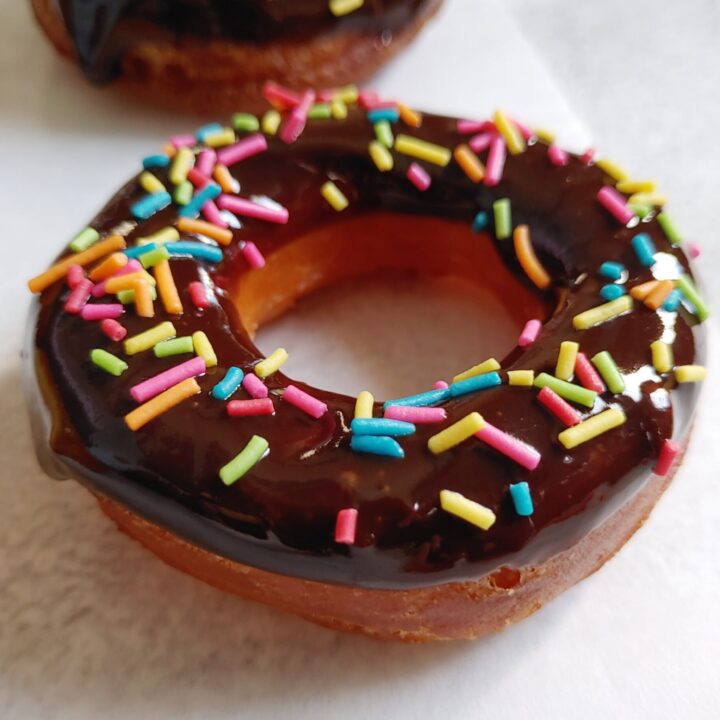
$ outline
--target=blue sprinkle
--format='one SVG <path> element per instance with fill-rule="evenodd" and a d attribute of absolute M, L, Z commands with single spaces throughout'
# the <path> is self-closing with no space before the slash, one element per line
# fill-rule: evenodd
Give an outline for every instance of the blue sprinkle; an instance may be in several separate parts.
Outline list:
<path fill-rule="evenodd" d="M 212 262 L 219 262 L 223 259 L 223 254 L 220 248 L 200 242 L 184 241 L 180 241 L 172 243 L 165 244 L 171 256 L 190 256 L 195 258 Z"/>
<path fill-rule="evenodd" d="M 351 423 L 351 428 L 352 432 L 358 435 L 384 436 L 395 437 L 410 435 L 414 433 L 416 429 L 414 424 L 408 422 L 396 420 L 380 418 L 354 418 Z"/>
<path fill-rule="evenodd" d="M 602 287 L 600 291 L 600 295 L 603 299 L 607 301 L 611 301 L 616 299 L 624 295 L 625 291 L 622 286 L 615 284 L 607 284 Z"/>
<path fill-rule="evenodd" d="M 450 396 L 450 388 L 428 391 L 414 395 L 388 401 L 384 403 L 384 409 L 391 405 L 398 405 L 414 407 L 421 407 L 430 406 L 447 400 Z"/>
<path fill-rule="evenodd" d="M 533 503 L 528 484 L 525 480 L 514 484 L 510 484 L 509 488 L 511 495 L 517 514 L 524 517 L 532 515 L 534 511 Z"/>
<path fill-rule="evenodd" d="M 357 452 L 384 456 L 402 459 L 405 455 L 404 450 L 393 438 L 385 436 L 355 435 L 351 439 L 351 449 Z"/>
<path fill-rule="evenodd" d="M 214 134 L 223 130 L 223 126 L 216 122 L 214 122 L 205 125 L 197 129 L 196 134 L 196 139 L 200 142 L 205 142 L 207 136 Z"/>
<path fill-rule="evenodd" d="M 167 155 L 163 154 L 153 154 L 145 157 L 142 162 L 144 169 L 159 168 L 165 167 L 169 166 L 170 159 Z"/>
<path fill-rule="evenodd" d="M 662 306 L 662 309 L 667 311 L 674 312 L 678 309 L 682 301 L 683 297 L 682 291 L 678 288 L 674 288 L 668 295 L 665 301 Z"/>
<path fill-rule="evenodd" d="M 132 205 L 130 209 L 133 217 L 144 220 L 147 219 L 171 203 L 171 198 L 168 192 L 158 192 L 146 196 Z"/>
<path fill-rule="evenodd" d="M 479 233 L 483 231 L 488 227 L 489 223 L 489 217 L 488 213 L 484 211 L 479 211 L 475 217 L 472 223 L 472 232 Z"/>
<path fill-rule="evenodd" d="M 138 258 L 144 254 L 156 249 L 158 245 L 155 243 L 147 243 L 147 244 L 135 246 L 124 250 L 124 254 L 129 258 Z"/>
<path fill-rule="evenodd" d="M 650 267 L 655 264 L 654 256 L 656 252 L 656 249 L 652 240 L 647 233 L 639 233 L 632 238 L 632 246 L 641 265 L 646 267 Z"/>
<path fill-rule="evenodd" d="M 231 366 L 228 370 L 224 378 L 213 387 L 211 394 L 214 398 L 223 401 L 228 399 L 240 386 L 244 377 L 243 370 L 235 366 Z"/>
<path fill-rule="evenodd" d="M 210 183 L 194 195 L 191 201 L 179 210 L 180 217 L 192 217 L 198 215 L 203 204 L 209 200 L 213 200 L 221 194 L 221 187 L 215 183 Z"/>
<path fill-rule="evenodd" d="M 610 261 L 606 261 L 601 264 L 598 271 L 600 275 L 614 281 L 617 281 L 621 279 L 626 269 L 621 263 Z"/>
<path fill-rule="evenodd" d="M 469 393 L 500 385 L 502 381 L 499 374 L 495 371 L 486 373 L 460 381 L 452 383 L 449 389 L 452 397 L 457 397 Z"/>
<path fill-rule="evenodd" d="M 379 121 L 397 122 L 399 118 L 399 109 L 390 107 L 388 108 L 380 108 L 372 110 L 368 112 L 368 120 L 372 123 L 381 122 Z"/>

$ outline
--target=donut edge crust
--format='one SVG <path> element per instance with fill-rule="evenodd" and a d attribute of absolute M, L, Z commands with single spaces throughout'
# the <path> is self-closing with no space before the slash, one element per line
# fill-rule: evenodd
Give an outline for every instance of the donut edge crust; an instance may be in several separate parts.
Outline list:
<path fill-rule="evenodd" d="M 686 450 L 688 433 L 680 455 L 671 471 L 664 476 L 651 474 L 640 491 L 604 522 L 572 546 L 544 562 L 515 569 L 506 566 L 477 580 L 406 589 L 369 589 L 311 581 L 261 570 L 222 557 L 194 545 L 139 516 L 113 500 L 95 493 L 101 509 L 124 532 L 169 565 L 221 590 L 294 614 L 331 629 L 360 634 L 380 639 L 417 643 L 444 640 L 471 640 L 501 630 L 533 614 L 545 604 L 600 568 L 613 557 L 643 524 L 669 484 Z"/>
<path fill-rule="evenodd" d="M 353 32 L 322 34 L 302 43 L 279 41 L 260 46 L 223 40 L 186 39 L 180 44 L 145 42 L 125 52 L 119 84 L 142 99 L 170 107 L 195 112 L 229 112 L 241 108 L 254 109 L 260 106 L 262 84 L 270 78 L 295 88 L 314 87 L 335 87 L 366 81 L 416 36 L 427 22 L 441 7 L 443 0 L 434 0 L 396 34 L 388 47 L 378 44 L 375 36 Z M 59 53 L 74 61 L 74 49 L 61 18 L 51 6 L 51 0 L 30 0 L 36 20 Z"/>

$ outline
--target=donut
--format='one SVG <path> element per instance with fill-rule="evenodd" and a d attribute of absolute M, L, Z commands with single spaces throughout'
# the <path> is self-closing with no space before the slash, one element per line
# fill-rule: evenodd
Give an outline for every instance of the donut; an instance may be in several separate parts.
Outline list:
<path fill-rule="evenodd" d="M 546 131 L 534 131 L 500 111 L 485 121 L 435 116 L 363 91 L 340 120 L 329 110 L 340 92 L 306 92 L 283 112 L 244 118 L 245 131 L 214 124 L 171 139 L 162 151 L 144 157 L 139 171 L 74 239 L 50 268 L 28 282 L 36 297 L 27 349 L 29 396 L 40 462 L 51 475 L 81 482 L 120 528 L 168 563 L 213 585 L 337 629 L 414 642 L 477 637 L 519 620 L 603 565 L 641 525 L 667 485 L 686 446 L 701 383 L 706 304 L 692 274 L 681 236 L 653 183 L 628 176 L 614 161 L 565 152 Z M 520 336 L 502 359 L 481 358 L 470 368 L 447 368 L 448 376 L 403 398 L 375 399 L 370 388 L 351 398 L 283 375 L 286 349 L 263 355 L 252 342 L 255 330 L 313 290 L 389 269 L 473 283 L 503 300 Z M 435 336 L 443 354 L 442 327 L 422 327 Z"/>
<path fill-rule="evenodd" d="M 442 0 L 213 0 L 192 0 L 120 2 L 111 11 L 99 0 L 31 0 L 37 22 L 59 52 L 77 63 L 88 79 L 97 84 L 118 80 L 143 98 L 184 109 L 206 112 L 208 107 L 229 112 L 249 105 L 258 98 L 264 81 L 271 79 L 297 90 L 317 86 L 331 87 L 364 81 L 411 41 L 440 7 Z"/>

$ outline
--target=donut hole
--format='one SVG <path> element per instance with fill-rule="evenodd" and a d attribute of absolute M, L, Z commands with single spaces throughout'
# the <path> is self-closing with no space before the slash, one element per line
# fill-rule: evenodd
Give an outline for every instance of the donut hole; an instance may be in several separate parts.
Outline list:
<path fill-rule="evenodd" d="M 492 355 L 502 361 L 516 346 L 516 339 L 528 318 L 546 319 L 553 313 L 552 299 L 535 291 L 507 265 L 488 236 L 473 233 L 466 222 L 437 218 L 378 213 L 337 221 L 304 234 L 269 254 L 264 271 L 245 273 L 231 293 L 242 321 L 263 355 L 282 345 L 291 356 L 284 370 L 290 377 L 336 392 L 353 395 L 370 388 L 379 399 L 427 390 L 438 379 L 450 380 L 452 376 Z"/>

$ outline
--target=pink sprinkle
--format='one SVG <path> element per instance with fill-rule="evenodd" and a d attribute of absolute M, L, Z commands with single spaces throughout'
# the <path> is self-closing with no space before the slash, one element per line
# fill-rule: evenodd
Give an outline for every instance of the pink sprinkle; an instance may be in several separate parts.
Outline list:
<path fill-rule="evenodd" d="M 368 90 L 361 90 L 358 96 L 358 103 L 360 107 L 366 110 L 370 109 L 372 105 L 379 102 L 379 98 L 378 94 L 374 91 Z"/>
<path fill-rule="evenodd" d="M 272 81 L 268 81 L 263 85 L 262 94 L 265 99 L 278 110 L 290 109 L 296 106 L 300 100 L 300 96 L 295 92 Z"/>
<path fill-rule="evenodd" d="M 274 407 L 271 398 L 259 398 L 248 400 L 236 400 L 230 401 L 227 405 L 227 410 L 229 416 L 236 417 L 245 417 L 265 415 L 272 415 L 274 412 Z"/>
<path fill-rule="evenodd" d="M 447 414 L 445 408 L 427 407 L 414 407 L 394 405 L 389 405 L 384 412 L 384 417 L 388 419 L 399 420 L 416 424 L 423 424 L 441 422 L 447 420 Z"/>
<path fill-rule="evenodd" d="M 668 439 L 666 439 L 663 443 L 657 463 L 654 469 L 654 473 L 659 476 L 664 476 L 668 473 L 676 459 L 680 453 L 680 448 L 678 444 Z"/>
<path fill-rule="evenodd" d="M 427 171 L 418 164 L 413 161 L 408 168 L 406 175 L 415 187 L 421 191 L 425 191 L 431 186 L 431 178 Z"/>
<path fill-rule="evenodd" d="M 187 147 L 193 147 L 196 143 L 196 139 L 195 135 L 191 134 L 179 134 L 171 137 L 170 141 L 172 145 L 176 148 Z"/>
<path fill-rule="evenodd" d="M 336 521 L 334 538 L 336 543 L 349 545 L 353 545 L 355 541 L 358 512 L 355 508 L 346 508 L 338 512 Z"/>
<path fill-rule="evenodd" d="M 278 224 L 287 224 L 289 217 L 289 212 L 285 207 L 275 208 L 267 207 L 243 198 L 224 194 L 218 197 L 217 204 L 221 209 L 228 210 L 238 215 L 257 219 Z"/>
<path fill-rule="evenodd" d="M 187 174 L 187 178 L 193 185 L 198 190 L 202 189 L 210 183 L 210 178 L 197 167 L 192 167 Z"/>
<path fill-rule="evenodd" d="M 197 162 L 195 168 L 199 172 L 208 177 L 212 174 L 215 165 L 217 161 L 217 153 L 212 149 L 205 149 L 199 153 Z"/>
<path fill-rule="evenodd" d="M 130 388 L 130 394 L 136 402 L 143 403 L 171 387 L 184 380 L 204 374 L 206 370 L 205 360 L 200 357 L 195 357 L 156 375 Z"/>
<path fill-rule="evenodd" d="M 144 266 L 136 259 L 132 257 L 125 266 L 112 275 L 113 278 L 128 274 L 134 272 L 142 271 Z M 108 277 L 107 279 L 95 285 L 92 291 L 92 296 L 96 298 L 102 297 L 106 294 L 105 287 Z"/>
<path fill-rule="evenodd" d="M 485 186 L 496 186 L 501 180 L 503 175 L 506 158 L 506 145 L 504 139 L 500 136 L 495 136 L 491 142 L 486 164 L 486 171 L 484 181 Z"/>
<path fill-rule="evenodd" d="M 213 200 L 207 200 L 201 207 L 201 212 L 205 219 L 213 224 L 223 228 L 229 227 L 227 222 L 223 218 L 216 204 Z"/>
<path fill-rule="evenodd" d="M 336 90 L 332 88 L 325 88 L 317 90 L 317 101 L 322 103 L 329 102 L 333 100 L 335 96 Z"/>
<path fill-rule="evenodd" d="M 597 193 L 597 199 L 621 224 L 626 225 L 635 215 L 627 205 L 624 197 L 611 186 L 605 186 Z"/>
<path fill-rule="evenodd" d="M 265 136 L 261 133 L 254 133 L 234 144 L 223 148 L 217 153 L 217 162 L 228 167 L 248 158 L 265 151 L 267 148 L 267 142 Z"/>
<path fill-rule="evenodd" d="M 110 304 L 96 304 L 92 305 L 88 304 L 83 307 L 81 311 L 81 315 L 84 320 L 93 321 L 108 319 L 114 319 L 120 316 L 124 313 L 123 305 L 118 303 L 112 303 Z"/>
<path fill-rule="evenodd" d="M 288 118 L 279 131 L 280 138 L 287 144 L 291 144 L 295 142 L 302 133 L 305 127 L 309 110 L 315 99 L 315 94 L 313 90 L 308 89 L 303 94 L 298 104 L 291 112 Z"/>
<path fill-rule="evenodd" d="M 553 413 L 566 427 L 574 426 L 581 422 L 581 417 L 578 412 L 550 388 L 546 386 L 541 389 L 538 395 L 538 399 L 540 403 Z"/>
<path fill-rule="evenodd" d="M 72 289 L 74 288 L 86 277 L 83 269 L 81 265 L 77 264 L 72 264 L 68 269 L 66 276 L 67 283 L 69 288 Z"/>
<path fill-rule="evenodd" d="M 255 244 L 251 241 L 247 241 L 243 244 L 242 251 L 243 255 L 251 268 L 258 269 L 265 266 L 265 258 Z"/>
<path fill-rule="evenodd" d="M 246 391 L 252 398 L 257 399 L 267 398 L 269 393 L 268 389 L 262 381 L 257 376 L 252 373 L 246 373 L 241 384 Z"/>
<path fill-rule="evenodd" d="M 578 351 L 575 364 L 575 373 L 581 385 L 587 389 L 592 390 L 598 393 L 603 393 L 606 389 L 604 384 L 591 362 L 584 353 Z"/>
<path fill-rule="evenodd" d="M 94 285 L 89 279 L 84 278 L 71 290 L 64 307 L 65 312 L 72 314 L 79 314 L 90 298 Z"/>
<path fill-rule="evenodd" d="M 192 303 L 199 309 L 206 309 L 210 304 L 204 284 L 199 281 L 194 281 L 188 284 L 188 289 Z"/>
<path fill-rule="evenodd" d="M 481 133 L 492 131 L 496 131 L 494 123 L 488 120 L 480 121 L 461 119 L 457 121 L 457 131 L 462 134 Z"/>
<path fill-rule="evenodd" d="M 566 166 L 569 162 L 569 154 L 557 145 L 550 145 L 548 148 L 547 153 L 551 163 L 556 166 Z"/>
<path fill-rule="evenodd" d="M 101 321 L 100 326 L 101 331 L 111 340 L 117 342 L 123 339 L 127 334 L 126 328 L 114 319 L 106 319 Z"/>
<path fill-rule="evenodd" d="M 497 133 L 485 132 L 484 133 L 476 134 L 470 139 L 468 144 L 473 151 L 478 154 L 487 150 L 490 146 L 494 137 L 497 137 Z"/>
<path fill-rule="evenodd" d="M 518 339 L 518 345 L 524 348 L 534 343 L 538 336 L 542 326 L 542 322 L 538 319 L 532 319 L 527 321 Z"/>
<path fill-rule="evenodd" d="M 541 456 L 536 449 L 500 430 L 486 421 L 484 426 L 479 431 L 475 433 L 475 436 L 502 454 L 513 460 L 528 470 L 534 470 L 540 462 Z"/>
<path fill-rule="evenodd" d="M 364 110 L 365 109 L 369 111 L 374 110 L 389 109 L 393 109 L 393 110 L 398 108 L 398 103 L 395 101 L 390 101 L 377 99 L 375 100 L 370 99 L 366 102 Z"/>
<path fill-rule="evenodd" d="M 687 245 L 688 251 L 691 258 L 694 259 L 698 258 L 701 254 L 701 248 L 697 243 L 693 242 L 688 242 Z"/>
<path fill-rule="evenodd" d="M 531 138 L 536 134 L 528 127 L 522 123 L 518 121 L 513 118 L 510 118 L 511 121 L 516 127 L 525 140 L 527 141 Z"/>
<path fill-rule="evenodd" d="M 288 385 L 283 393 L 282 399 L 303 411 L 312 418 L 317 419 L 326 413 L 328 409 L 326 404 L 320 401 L 293 385 Z"/>
<path fill-rule="evenodd" d="M 595 155 L 595 149 L 591 147 L 586 150 L 580 157 L 581 162 L 588 165 L 592 163 L 594 159 Z"/>
<path fill-rule="evenodd" d="M 433 389 L 446 389 L 450 386 L 449 385 L 446 381 L 442 380 L 437 380 L 433 385 Z"/>

